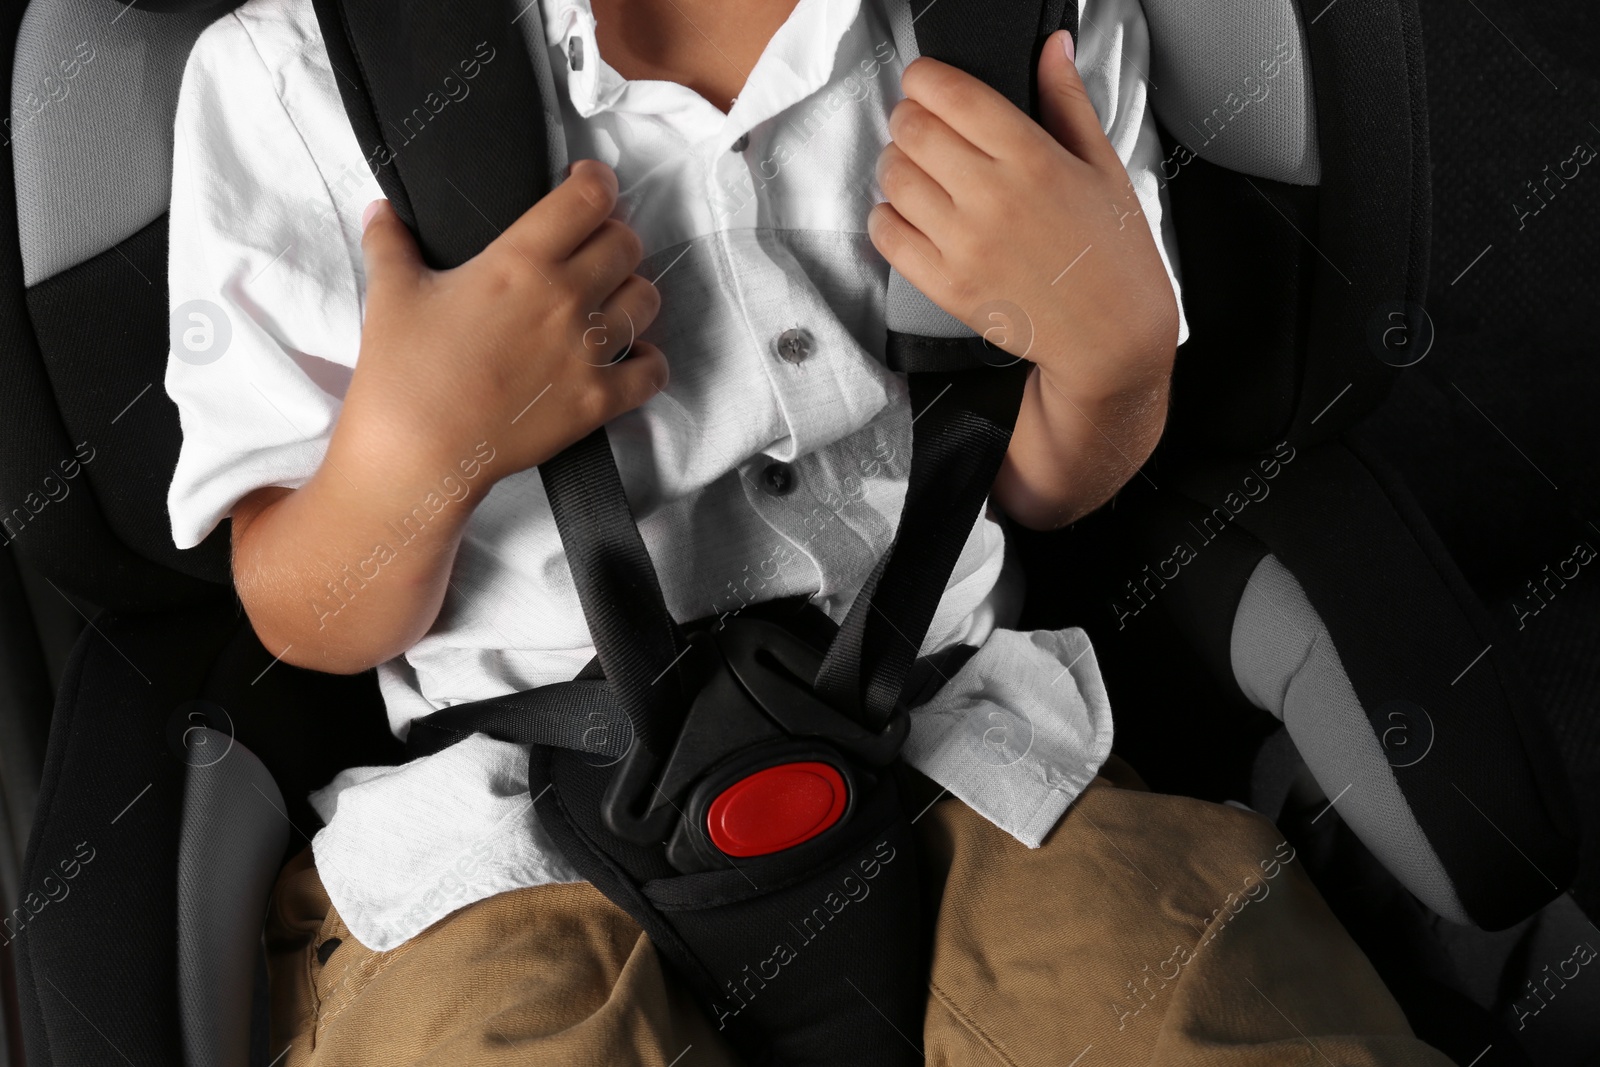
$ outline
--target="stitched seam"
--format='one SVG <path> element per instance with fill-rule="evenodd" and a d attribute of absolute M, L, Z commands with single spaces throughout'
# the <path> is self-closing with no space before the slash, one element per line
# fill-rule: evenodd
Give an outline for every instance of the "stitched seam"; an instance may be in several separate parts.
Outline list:
<path fill-rule="evenodd" d="M 318 1001 L 318 1016 L 313 1038 L 313 1048 L 316 1040 L 324 1032 L 328 1025 L 351 1005 L 392 962 L 409 951 L 419 934 L 386 952 L 374 954 L 367 961 L 376 960 L 376 965 L 370 967 L 370 972 L 362 976 L 359 987 L 352 989 L 342 1003 L 324 1017 L 320 1014 L 321 1000 Z M 341 982 L 347 981 L 350 968 L 346 968 L 346 976 L 341 976 Z M 307 955 L 308 963 L 315 950 Z"/>
<path fill-rule="evenodd" d="M 935 981 L 930 981 L 929 988 L 942 1005 L 954 1016 L 1000 1060 L 1009 1067 L 1018 1067 L 1016 1061 L 985 1031 L 966 1013 L 956 1005 L 949 995 Z"/>

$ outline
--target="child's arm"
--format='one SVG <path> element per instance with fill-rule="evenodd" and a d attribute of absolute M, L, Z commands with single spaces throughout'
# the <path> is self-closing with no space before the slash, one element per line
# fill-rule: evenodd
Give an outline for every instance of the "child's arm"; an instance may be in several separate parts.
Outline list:
<path fill-rule="evenodd" d="M 902 78 L 906 98 L 890 114 L 891 143 L 881 156 L 877 177 L 890 203 L 878 205 L 867 221 L 874 244 L 907 279 L 962 321 L 1003 348 L 1036 364 L 1029 378 L 1011 444 L 993 488 L 993 499 L 1011 518 L 1033 529 L 1055 529 L 1097 508 L 1129 480 L 1154 448 L 1164 425 L 1171 368 L 1179 338 L 1179 313 L 1171 280 L 1122 160 L 1108 138 L 1059 31 L 1046 44 L 1038 64 L 1042 127 L 987 85 L 952 67 L 926 58 L 912 62 Z"/>
<path fill-rule="evenodd" d="M 584 159 L 567 179 L 477 256 L 454 270 L 435 272 L 422 263 L 410 234 L 385 201 L 374 205 L 362 239 L 367 281 L 367 306 L 356 367 L 321 468 L 298 490 L 270 486 L 249 494 L 233 510 L 233 571 L 243 605 L 265 647 L 292 664 L 334 673 L 356 673 L 402 653 L 426 633 L 439 611 L 460 537 L 473 510 L 497 480 L 537 465 L 612 418 L 641 404 L 665 386 L 668 366 L 659 348 L 636 341 L 627 360 L 605 363 L 659 312 L 655 287 L 632 272 L 643 256 L 640 241 L 624 223 L 608 218 L 618 193 L 615 174 L 601 162 Z M 404 525 L 416 510 L 426 521 Z M 398 550 L 377 552 L 410 536 Z"/>

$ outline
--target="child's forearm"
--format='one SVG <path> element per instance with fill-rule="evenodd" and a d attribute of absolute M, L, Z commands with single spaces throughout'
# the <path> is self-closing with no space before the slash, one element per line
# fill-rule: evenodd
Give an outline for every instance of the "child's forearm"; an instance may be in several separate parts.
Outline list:
<path fill-rule="evenodd" d="M 1044 368 L 1036 366 L 1029 376 L 1010 447 L 993 486 L 992 498 L 1009 517 L 1031 530 L 1053 530 L 1081 518 L 1101 506 L 1134 475 L 1153 450 L 1163 430 L 1167 412 L 1169 375 L 1158 374 L 1147 384 L 1118 395 L 1100 398 L 1074 397 L 1050 379 Z"/>
<path fill-rule="evenodd" d="M 464 525 L 493 482 L 494 451 L 486 446 L 459 458 L 363 454 L 358 447 L 341 448 L 338 433 L 318 474 L 298 490 L 270 487 L 247 496 L 233 513 L 234 585 L 259 638 L 271 653 L 294 665 L 336 674 L 355 674 L 403 653 L 427 632 L 439 612 Z"/>

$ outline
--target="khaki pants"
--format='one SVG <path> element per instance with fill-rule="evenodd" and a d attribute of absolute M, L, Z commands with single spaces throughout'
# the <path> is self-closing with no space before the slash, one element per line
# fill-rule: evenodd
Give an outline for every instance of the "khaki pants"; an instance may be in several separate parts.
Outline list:
<path fill-rule="evenodd" d="M 1416 1038 L 1377 974 L 1325 905 L 1272 823 L 1257 814 L 1193 799 L 1150 793 L 1127 765 L 1113 757 L 1038 850 L 1027 849 L 952 797 L 934 802 L 916 822 L 927 877 L 941 887 L 927 1011 L 920 1047 L 931 1065 L 1091 1067 L 1098 1065 L 1224 1065 L 1234 1067 L 1409 1065 L 1443 1067 L 1451 1062 Z M 665 974 L 655 951 L 634 922 L 590 885 L 548 885 L 504 893 L 463 908 L 390 952 L 373 953 L 353 939 L 328 901 L 307 849 L 284 870 L 274 895 L 267 930 L 272 990 L 272 1053 L 285 1067 L 510 1065 L 732 1067 L 736 1062 L 704 1016 Z"/>

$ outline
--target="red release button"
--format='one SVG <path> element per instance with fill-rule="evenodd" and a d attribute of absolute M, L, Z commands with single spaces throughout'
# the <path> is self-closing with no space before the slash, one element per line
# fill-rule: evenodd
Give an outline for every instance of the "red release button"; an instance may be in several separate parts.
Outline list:
<path fill-rule="evenodd" d="M 807 761 L 767 767 L 729 786 L 710 805 L 707 818 L 709 837 L 724 854 L 741 857 L 765 855 L 801 844 L 835 824 L 844 812 L 848 800 L 846 783 L 837 768 L 823 762 Z"/>

